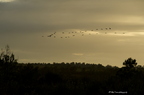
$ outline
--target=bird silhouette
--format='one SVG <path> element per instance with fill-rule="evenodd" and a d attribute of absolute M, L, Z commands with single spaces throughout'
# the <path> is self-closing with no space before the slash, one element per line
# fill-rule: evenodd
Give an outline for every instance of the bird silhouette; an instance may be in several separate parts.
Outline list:
<path fill-rule="evenodd" d="M 78 35 L 83 36 L 87 36 L 85 35 L 86 31 L 88 34 L 86 35 L 91 35 L 94 33 L 90 33 L 94 31 L 95 32 L 97 32 L 93 34 L 102 34 L 100 33 L 99 33 L 95 30 L 101 30 L 102 31 L 103 29 L 104 33 L 103 31 L 104 34 L 108 34 L 107 30 L 111 30 L 113 28 L 109 27 L 100 27 L 102 28 L 98 28 L 87 30 L 73 31 L 64 32 L 66 31 L 59 32 L 62 33 L 60 34 L 64 36 L 57 37 L 57 33 L 58 34 L 60 33 L 55 31 L 50 34 L 45 36 L 45 35 L 40 36 L 43 37 L 47 37 L 51 38 L 49 37 L 54 38 L 70 38 Z M 114 32 L 114 34 L 117 34 L 117 32 Z M 125 34 L 125 32 L 120 33 L 123 34 Z M 104 30 L 105 30 L 106 31 L 104 31 Z"/>

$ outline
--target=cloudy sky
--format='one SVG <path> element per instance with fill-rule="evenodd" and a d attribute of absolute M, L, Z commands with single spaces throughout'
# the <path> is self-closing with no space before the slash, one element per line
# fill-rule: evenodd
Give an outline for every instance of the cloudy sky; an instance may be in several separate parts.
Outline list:
<path fill-rule="evenodd" d="M 121 67 L 124 60 L 130 57 L 136 59 L 139 65 L 143 65 L 144 59 L 144 0 L 0 0 L 0 48 L 4 48 L 8 44 L 18 60 L 18 62 L 40 62 L 40 63 L 44 62 L 48 63 L 57 62 L 82 62 L 99 64 L 108 65 L 119 66 Z"/>

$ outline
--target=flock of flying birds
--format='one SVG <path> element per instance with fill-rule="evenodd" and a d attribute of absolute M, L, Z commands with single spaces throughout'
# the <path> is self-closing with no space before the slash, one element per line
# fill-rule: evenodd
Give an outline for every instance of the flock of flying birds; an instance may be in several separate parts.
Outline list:
<path fill-rule="evenodd" d="M 113 29 L 111 28 L 100 28 L 102 29 L 98 29 L 86 31 L 81 31 L 77 32 L 79 31 L 67 32 L 62 32 L 58 33 L 60 32 L 55 32 L 51 34 L 45 36 L 41 36 L 43 37 L 56 38 L 68 38 L 73 37 L 79 34 L 82 36 L 86 35 L 87 32 L 87 35 L 91 35 L 93 33 L 91 32 L 98 34 L 100 33 L 95 31 L 97 31 L 102 30 L 100 31 L 105 30 L 105 32 L 103 33 L 107 34 L 107 31 Z M 59 34 L 60 35 L 61 33 L 61 36 L 56 35 Z M 115 31 L 114 34 L 117 34 Z M 124 32 L 123 34 L 125 34 Z"/>

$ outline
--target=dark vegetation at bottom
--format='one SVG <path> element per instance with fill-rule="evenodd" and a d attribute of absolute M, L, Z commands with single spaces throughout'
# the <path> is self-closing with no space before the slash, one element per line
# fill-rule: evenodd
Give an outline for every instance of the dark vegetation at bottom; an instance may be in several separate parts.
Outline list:
<path fill-rule="evenodd" d="M 108 65 L 104 67 L 103 65 L 99 64 L 93 64 L 77 63 L 71 62 L 73 63 L 64 63 L 42 64 L 31 64 L 21 64 L 17 62 L 13 53 L 10 52 L 10 49 L 8 45 L 5 47 L 5 51 L 2 51 L 0 55 L 0 95 L 106 95 L 110 94 L 115 95 L 120 94 L 139 95 L 143 95 L 144 91 L 144 68 L 140 66 L 135 67 L 137 64 L 135 59 L 129 58 L 123 62 L 124 67 L 123 68 L 113 67 L 109 65 Z M 119 92 L 125 92 L 123 93 L 117 93 Z"/>
<path fill-rule="evenodd" d="M 120 68 L 116 67 L 113 67 L 109 65 L 108 66 L 104 66 L 100 64 L 93 64 L 77 63 L 71 62 L 73 63 L 65 63 L 43 64 L 19 64 L 21 63 L 15 64 L 10 64 L 3 63 L 5 64 L 0 64 L 0 95 L 110 95 L 119 95 L 120 93 L 119 94 L 113 93 L 109 93 L 109 91 L 120 91 L 127 92 L 127 94 L 134 95 L 141 95 L 144 91 L 144 68 L 140 66 L 131 68 L 127 67 Z"/>

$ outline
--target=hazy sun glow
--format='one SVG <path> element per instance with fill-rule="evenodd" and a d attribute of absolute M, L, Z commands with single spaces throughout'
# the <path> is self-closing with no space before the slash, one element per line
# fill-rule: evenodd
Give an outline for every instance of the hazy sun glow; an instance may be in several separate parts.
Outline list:
<path fill-rule="evenodd" d="M 0 0 L 0 2 L 11 2 L 15 0 L 13 0 Z"/>

